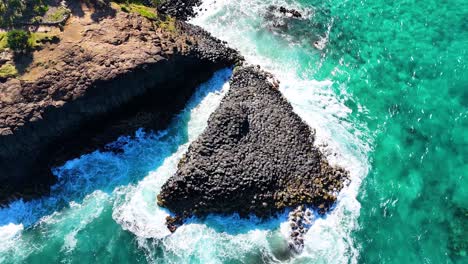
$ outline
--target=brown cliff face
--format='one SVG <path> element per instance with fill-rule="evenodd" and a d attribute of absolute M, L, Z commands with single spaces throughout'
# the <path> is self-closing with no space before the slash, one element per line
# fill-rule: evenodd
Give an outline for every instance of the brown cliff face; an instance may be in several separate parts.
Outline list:
<path fill-rule="evenodd" d="M 50 173 L 50 167 L 86 151 L 101 147 L 121 135 L 130 133 L 139 127 L 155 129 L 163 128 L 177 111 L 182 108 L 197 85 L 209 78 L 214 71 L 234 65 L 240 58 L 237 53 L 199 28 L 182 22 L 167 22 L 172 24 L 164 26 L 137 15 L 117 12 L 98 21 L 89 18 L 86 14 L 82 17 L 72 17 L 61 34 L 61 41 L 32 54 L 32 63 L 24 74 L 17 79 L 10 79 L 0 84 L 0 204 L 16 192 L 16 196 L 45 192 L 54 180 Z"/>

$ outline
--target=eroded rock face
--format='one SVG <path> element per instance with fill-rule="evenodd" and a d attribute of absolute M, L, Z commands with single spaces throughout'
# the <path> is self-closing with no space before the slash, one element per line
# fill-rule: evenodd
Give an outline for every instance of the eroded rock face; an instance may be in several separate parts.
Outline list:
<path fill-rule="evenodd" d="M 241 58 L 235 50 L 229 48 L 198 27 L 175 21 L 174 30 L 165 30 L 156 23 L 135 14 L 118 12 L 111 16 L 95 21 L 86 17 L 72 17 L 65 28 L 59 43 L 34 53 L 34 61 L 20 79 L 10 79 L 0 84 L 0 204 L 11 198 L 16 198 L 25 193 L 29 195 L 46 192 L 55 179 L 50 172 L 50 167 L 111 142 L 121 135 L 132 134 L 139 126 L 154 129 L 164 128 L 172 116 L 182 108 L 198 84 L 205 81 L 217 70 L 234 65 Z"/>
<path fill-rule="evenodd" d="M 185 156 L 180 161 L 177 172 L 164 185 L 158 199 L 158 204 L 167 208 L 177 215 L 186 217 L 192 215 L 203 216 L 209 213 L 239 213 L 242 217 L 252 213 L 261 217 L 266 217 L 285 208 L 304 204 L 316 207 L 321 214 L 327 212 L 336 200 L 336 195 L 343 187 L 349 175 L 343 169 L 331 167 L 325 158 L 314 145 L 314 131 L 294 113 L 292 107 L 280 93 L 272 76 L 254 67 L 244 67 L 236 70 L 232 78 L 230 90 L 221 103 L 219 108 L 210 116 L 207 128 L 199 138 L 193 142 Z"/>

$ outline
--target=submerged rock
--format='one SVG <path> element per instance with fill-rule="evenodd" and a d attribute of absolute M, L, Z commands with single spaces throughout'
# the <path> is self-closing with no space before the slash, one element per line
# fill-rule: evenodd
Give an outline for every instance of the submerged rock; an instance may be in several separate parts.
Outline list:
<path fill-rule="evenodd" d="M 301 18 L 302 16 L 302 14 L 298 11 L 294 9 L 288 9 L 282 6 L 280 8 L 279 6 L 279 11 L 283 14 L 287 16 L 289 16 L 297 18 Z"/>
<path fill-rule="evenodd" d="M 267 9 L 264 18 L 271 30 L 273 28 L 286 30 L 290 27 L 290 23 L 298 20 L 303 18 L 302 13 L 297 10 L 293 9 L 289 9 L 285 7 L 281 6 L 270 5 Z"/>
<path fill-rule="evenodd" d="M 193 142 L 185 156 L 180 161 L 177 172 L 164 184 L 158 199 L 158 205 L 169 208 L 176 216 L 188 217 L 192 215 L 201 216 L 211 213 L 220 213 L 224 214 L 239 213 L 242 217 L 252 214 L 262 217 L 267 217 L 286 208 L 306 204 L 316 207 L 322 214 L 328 211 L 336 200 L 336 196 L 348 178 L 348 173 L 342 169 L 330 166 L 326 159 L 314 145 L 314 131 L 295 114 L 292 107 L 282 95 L 273 81 L 271 75 L 253 67 L 241 67 L 236 70 L 231 81 L 230 90 L 221 103 L 219 107 L 210 117 L 207 128 L 197 140 Z"/>
<path fill-rule="evenodd" d="M 312 224 L 313 219 L 313 215 L 311 211 L 300 204 L 296 209 L 289 213 L 288 221 L 290 222 L 289 239 L 288 245 L 290 250 L 292 250 L 296 253 L 302 253 L 304 246 L 304 237 L 307 232 L 310 228 Z"/>
<path fill-rule="evenodd" d="M 302 13 L 295 9 L 289 9 L 283 6 L 280 6 L 270 5 L 267 9 L 268 14 L 273 14 L 271 13 L 277 12 L 282 15 L 288 17 L 298 18 L 302 18 Z"/>
<path fill-rule="evenodd" d="M 282 6 L 269 5 L 263 17 L 263 23 L 264 27 L 278 36 L 285 38 L 290 42 L 293 42 L 302 45 L 309 43 L 317 50 L 324 50 L 328 41 L 329 32 L 332 26 L 329 10 L 325 9 L 307 9 L 299 11 L 295 9 Z M 314 15 L 317 11 L 318 15 Z"/>

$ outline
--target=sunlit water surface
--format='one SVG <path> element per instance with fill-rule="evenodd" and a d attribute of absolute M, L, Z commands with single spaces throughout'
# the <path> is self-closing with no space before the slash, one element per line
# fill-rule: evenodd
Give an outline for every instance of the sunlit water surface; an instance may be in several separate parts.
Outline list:
<path fill-rule="evenodd" d="M 0 210 L 0 263 L 254 263 L 464 263 L 468 248 L 468 184 L 466 178 L 467 164 L 467 52 L 466 3 L 462 1 L 428 1 L 420 5 L 413 1 L 249 0 L 205 0 L 197 17 L 190 22 L 202 27 L 241 51 L 248 63 L 259 65 L 273 73 L 281 82 L 280 89 L 300 116 L 317 131 L 317 144 L 332 162 L 350 170 L 351 182 L 340 194 L 336 208 L 328 215 L 315 221 L 305 239 L 305 248 L 302 254 L 292 256 L 287 252 L 285 239 L 287 226 L 285 213 L 263 222 L 255 218 L 241 220 L 236 216 L 209 216 L 206 220 L 192 219 L 170 236 L 164 225 L 166 211 L 155 204 L 156 197 L 163 183 L 175 172 L 177 163 L 190 144 L 204 129 L 208 118 L 229 88 L 227 81 L 232 72 L 228 69 L 217 72 L 210 81 L 200 86 L 188 105 L 174 120 L 167 130 L 156 133 L 136 131 L 134 137 L 122 137 L 116 144 L 125 144 L 123 153 L 94 152 L 70 161 L 54 171 L 59 180 L 51 196 L 29 202 L 17 201 Z M 302 20 L 282 19 L 268 11 L 270 5 L 281 5 L 299 10 L 303 15 Z"/>

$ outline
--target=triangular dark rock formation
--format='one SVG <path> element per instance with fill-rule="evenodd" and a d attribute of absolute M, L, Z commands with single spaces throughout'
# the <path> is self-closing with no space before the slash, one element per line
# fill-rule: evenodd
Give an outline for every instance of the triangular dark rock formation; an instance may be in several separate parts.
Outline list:
<path fill-rule="evenodd" d="M 242 217 L 252 213 L 261 217 L 266 217 L 285 208 L 305 204 L 314 206 L 322 213 L 327 212 L 336 200 L 336 194 L 341 190 L 348 175 L 344 170 L 331 167 L 324 157 L 314 145 L 314 131 L 295 114 L 292 107 L 278 90 L 272 76 L 254 67 L 243 67 L 237 69 L 232 77 L 230 90 L 221 103 L 219 107 L 210 117 L 207 128 L 199 138 L 193 142 L 185 156 L 180 161 L 177 172 L 164 185 L 158 199 L 158 204 L 167 208 L 177 215 L 183 217 L 194 215 L 201 216 L 211 213 L 239 213 Z"/>

